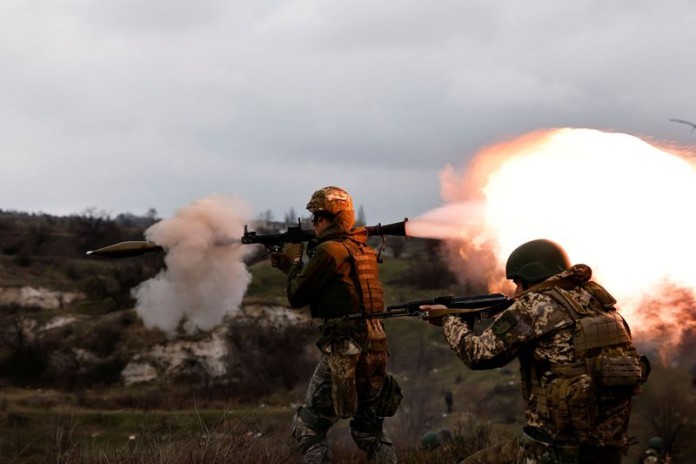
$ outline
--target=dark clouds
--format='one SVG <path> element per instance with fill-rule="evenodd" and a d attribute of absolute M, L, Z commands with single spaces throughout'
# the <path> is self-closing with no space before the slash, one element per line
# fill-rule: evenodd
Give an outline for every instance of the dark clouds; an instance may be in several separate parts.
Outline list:
<path fill-rule="evenodd" d="M 150 206 L 169 216 L 178 207 L 212 193 L 231 193 L 247 198 L 258 211 L 271 208 L 279 217 L 291 207 L 301 211 L 308 195 L 319 186 L 336 183 L 350 190 L 373 221 L 390 221 L 416 215 L 439 204 L 438 173 L 447 162 L 462 166 L 480 146 L 543 127 L 588 127 L 614 130 L 694 145 L 688 127 L 668 122 L 669 118 L 696 119 L 696 68 L 689 51 L 696 38 L 696 12 L 687 0 L 591 2 L 439 2 L 217 1 L 154 1 L 14 0 L 0 5 L 0 101 L 0 151 L 3 161 L 0 208 L 73 214 L 91 205 L 115 212 L 145 212 Z"/>

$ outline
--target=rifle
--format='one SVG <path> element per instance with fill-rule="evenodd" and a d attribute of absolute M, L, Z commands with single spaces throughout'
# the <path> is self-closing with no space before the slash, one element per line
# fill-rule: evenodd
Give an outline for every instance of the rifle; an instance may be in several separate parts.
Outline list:
<path fill-rule="evenodd" d="M 300 220 L 298 218 L 298 226 L 289 226 L 286 232 L 273 234 L 259 234 L 254 231 L 248 231 L 246 224 L 244 230 L 244 234 L 241 239 L 241 244 L 263 244 L 268 252 L 276 252 L 281 251 L 285 243 L 298 243 L 307 242 L 316 238 L 313 230 L 302 229 Z M 405 223 L 409 220 L 406 217 L 403 221 L 391 224 L 383 225 L 380 223 L 374 226 L 369 226 L 365 227 L 369 236 L 380 236 L 384 237 L 386 235 L 406 237 Z"/>
<path fill-rule="evenodd" d="M 428 299 L 415 300 L 388 306 L 385 311 L 372 313 L 356 313 L 345 316 L 345 320 L 380 319 L 399 317 L 417 317 L 424 320 L 437 319 L 449 315 L 454 315 L 462 317 L 469 322 L 473 323 L 476 319 L 489 318 L 503 311 L 513 304 L 515 300 L 500 293 L 469 296 L 440 296 Z M 421 310 L 420 306 L 445 305 L 444 309 Z"/>
<path fill-rule="evenodd" d="M 315 238 L 315 234 L 313 230 L 302 229 L 300 220 L 298 218 L 298 226 L 289 226 L 286 232 L 271 234 L 259 234 L 254 231 L 249 231 L 247 225 L 244 226 L 244 233 L 241 239 L 221 239 L 215 242 L 215 245 L 222 246 L 238 243 L 245 244 L 263 244 L 269 252 L 281 251 L 285 243 L 296 243 L 307 242 Z M 155 243 L 147 241 L 127 241 L 110 245 L 99 249 L 85 252 L 87 255 L 114 258 L 122 258 L 136 256 L 148 253 L 164 252 L 163 247 Z M 366 227 L 369 236 L 382 236 L 384 246 L 384 235 L 407 237 L 405 225 L 408 220 L 406 217 L 402 222 L 384 225 L 380 224 Z"/>

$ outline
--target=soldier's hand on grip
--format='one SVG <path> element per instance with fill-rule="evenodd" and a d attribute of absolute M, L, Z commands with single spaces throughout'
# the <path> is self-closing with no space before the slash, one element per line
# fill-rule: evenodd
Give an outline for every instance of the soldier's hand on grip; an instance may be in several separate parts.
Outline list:
<path fill-rule="evenodd" d="M 301 260 L 304 249 L 303 243 L 287 243 L 283 249 L 283 253 L 291 264 L 302 261 Z"/>
<path fill-rule="evenodd" d="M 287 243 L 282 252 L 274 252 L 270 254 L 271 265 L 279 269 L 285 273 L 288 273 L 291 265 L 298 262 L 301 262 L 301 258 L 304 250 L 304 245 L 301 243 L 293 244 L 295 243 Z"/>
<path fill-rule="evenodd" d="M 437 304 L 435 305 L 423 305 L 418 308 L 423 312 L 423 318 L 427 320 L 431 325 L 438 326 L 442 326 L 444 316 L 443 311 L 448 309 L 446 305 Z"/>

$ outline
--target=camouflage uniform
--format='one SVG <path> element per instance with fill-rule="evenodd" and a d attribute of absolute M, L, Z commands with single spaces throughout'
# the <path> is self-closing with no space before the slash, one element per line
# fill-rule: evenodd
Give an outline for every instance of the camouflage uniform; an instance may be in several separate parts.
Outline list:
<path fill-rule="evenodd" d="M 631 343 L 627 325 L 613 308 L 614 299 L 601 287 L 590 280 L 591 270 L 587 265 L 576 265 L 534 286 L 517 297 L 515 303 L 497 316 L 493 324 L 477 337 L 462 319 L 452 316 L 443 319 L 443 332 L 451 347 L 471 369 L 488 369 L 503 366 L 515 358 L 519 358 L 523 388 L 523 395 L 527 403 L 525 432 L 518 441 L 517 458 L 513 456 L 515 447 L 507 446 L 509 456 L 497 456 L 503 462 L 547 463 L 620 462 L 625 443 L 632 396 L 639 385 L 641 374 L 636 369 L 637 355 Z M 611 377 L 618 369 L 627 377 L 612 383 Z M 595 366 L 606 366 L 604 377 L 596 375 Z M 463 462 L 482 462 L 474 456 Z M 582 322 L 590 320 L 597 323 L 587 325 Z M 584 329 L 594 334 L 585 334 Z"/>
<path fill-rule="evenodd" d="M 395 463 L 396 459 L 392 443 L 382 430 L 384 417 L 393 415 L 398 404 L 400 393 L 396 384 L 386 371 L 388 355 L 386 337 L 381 321 L 375 320 L 344 321 L 342 316 L 354 313 L 380 311 L 384 309 L 383 292 L 378 277 L 376 252 L 366 244 L 368 236 L 364 228 L 352 229 L 354 215 L 349 196 L 347 209 L 341 208 L 333 219 L 333 224 L 319 234 L 306 264 L 300 262 L 292 264 L 288 270 L 287 293 L 291 306 L 299 308 L 309 304 L 312 317 L 323 321 L 317 343 L 322 355 L 309 384 L 304 405 L 298 408 L 294 421 L 293 434 L 303 454 L 305 463 L 317 463 L 330 462 L 330 449 L 327 437 L 327 430 L 341 418 L 350 418 L 351 435 L 359 448 L 366 452 L 369 460 L 378 462 Z M 307 208 L 313 212 L 311 201 Z M 317 191 L 312 200 L 322 191 Z M 334 197 L 332 201 L 343 201 Z"/>

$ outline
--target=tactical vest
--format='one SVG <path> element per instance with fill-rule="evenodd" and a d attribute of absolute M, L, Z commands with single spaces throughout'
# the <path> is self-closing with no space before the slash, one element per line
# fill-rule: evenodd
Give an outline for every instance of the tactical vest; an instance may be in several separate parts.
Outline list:
<path fill-rule="evenodd" d="M 378 277 L 378 265 L 377 254 L 375 250 L 365 244 L 359 243 L 349 239 L 342 240 L 342 242 L 349 254 L 353 271 L 353 276 L 360 305 L 360 311 L 364 313 L 379 312 L 384 310 L 384 295 L 382 287 Z"/>
<path fill-rule="evenodd" d="M 381 320 L 375 319 L 368 319 L 357 321 L 345 321 L 339 317 L 325 320 L 320 329 L 322 334 L 317 344 L 324 354 L 331 372 L 332 401 L 336 415 L 342 418 L 354 417 L 358 405 L 358 385 L 374 385 L 378 379 L 380 368 L 384 376 L 382 380 L 383 384 L 376 407 L 381 417 L 393 415 L 401 400 L 401 390 L 393 377 L 386 375 L 386 360 L 388 356 L 386 337 Z M 344 246 L 348 256 L 359 309 L 363 314 L 373 312 L 384 311 L 384 295 L 378 276 L 377 259 L 376 252 L 365 244 L 346 238 L 339 242 Z"/>
<path fill-rule="evenodd" d="M 614 396 L 628 397 L 637 392 L 644 379 L 641 359 L 632 343 L 628 325 L 615 309 L 616 300 L 599 284 L 590 281 L 579 285 L 593 296 L 588 307 L 584 307 L 572 297 L 563 285 L 553 286 L 543 292 L 549 296 L 567 313 L 574 323 L 574 349 L 576 362 L 572 363 L 541 366 L 527 365 L 527 376 L 535 399 L 537 412 L 552 424 L 557 432 L 556 438 L 571 437 L 576 440 L 591 437 L 596 423 L 599 399 Z"/>

